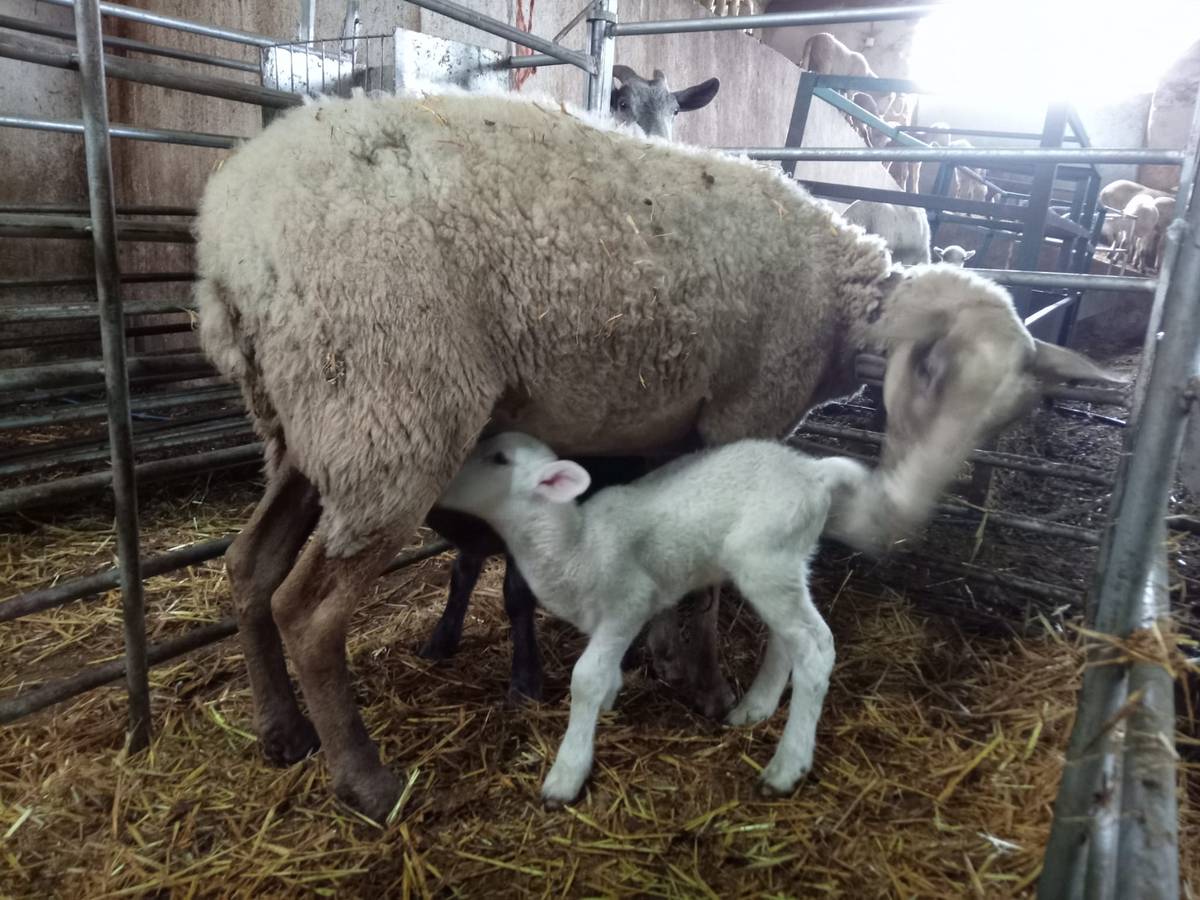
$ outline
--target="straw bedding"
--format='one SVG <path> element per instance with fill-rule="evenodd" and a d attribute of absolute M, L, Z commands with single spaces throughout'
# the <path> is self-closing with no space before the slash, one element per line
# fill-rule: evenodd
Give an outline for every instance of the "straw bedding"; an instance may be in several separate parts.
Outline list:
<path fill-rule="evenodd" d="M 433 666 L 413 653 L 440 612 L 449 557 L 438 557 L 384 579 L 363 605 L 349 650 L 366 719 L 388 763 L 408 779 L 398 820 L 381 830 L 332 802 L 320 755 L 286 771 L 267 768 L 257 757 L 239 646 L 232 640 L 153 670 L 155 740 L 146 754 L 123 752 L 123 692 L 104 688 L 7 728 L 0 754 L 0 895 L 49 896 L 495 896 L 1026 896 L 1039 868 L 1082 662 L 1073 632 L 1049 623 L 1024 637 L 963 629 L 904 582 L 883 583 L 866 566 L 826 552 L 814 577 L 814 590 L 834 631 L 840 653 L 820 729 L 814 777 L 791 798 L 766 802 L 755 794 L 754 778 L 777 742 L 785 712 L 754 729 L 726 729 L 697 717 L 641 669 L 629 673 L 626 689 L 599 729 L 596 772 L 580 804 L 551 815 L 537 805 L 538 787 L 566 723 L 569 668 L 582 643 L 568 628 L 543 618 L 540 631 L 547 669 L 547 703 L 521 709 L 505 706 L 508 647 L 496 566 L 484 573 L 458 658 Z M 119 653 L 119 600 L 113 594 L 1 626 L 0 692 Z M 110 522 L 95 510 L 7 522 L 0 557 L 4 581 L 16 591 L 107 564 L 115 554 Z M 160 492 L 145 503 L 146 545 L 155 551 L 226 533 L 242 523 L 257 494 L 253 485 L 228 482 Z M 217 562 L 148 581 L 149 626 L 154 640 L 229 613 L 221 564 Z M 746 686 L 765 635 L 751 612 L 730 601 L 724 608 L 724 667 Z M 1200 884 L 1200 818 L 1184 793 L 1183 867 L 1191 885 Z"/>

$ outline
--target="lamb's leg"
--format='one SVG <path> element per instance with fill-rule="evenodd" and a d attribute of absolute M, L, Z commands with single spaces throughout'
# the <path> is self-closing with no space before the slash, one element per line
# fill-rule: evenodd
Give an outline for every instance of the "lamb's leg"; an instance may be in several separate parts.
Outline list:
<path fill-rule="evenodd" d="M 542 697 L 542 670 L 535 625 L 536 599 L 511 555 L 506 555 L 506 571 L 503 589 L 505 609 L 510 622 L 513 651 L 509 696 L 512 701 L 519 702 L 528 699 L 540 701 Z"/>
<path fill-rule="evenodd" d="M 409 531 L 397 528 L 352 557 L 329 558 L 319 535 L 310 543 L 271 600 L 271 609 L 287 646 L 324 749 L 337 796 L 376 821 L 384 820 L 399 793 L 399 781 L 381 765 L 378 754 L 358 711 L 346 659 L 345 644 L 348 624 L 357 599 L 390 560 Z"/>
<path fill-rule="evenodd" d="M 734 726 L 757 724 L 769 718 L 777 708 L 791 672 L 791 661 L 787 648 L 776 632 L 770 631 L 763 660 L 752 684 L 736 707 L 727 716 L 727 723 Z"/>
<path fill-rule="evenodd" d="M 473 590 L 478 580 L 486 557 L 460 551 L 452 564 L 448 599 L 442 615 L 425 645 L 419 652 L 420 657 L 435 660 L 448 659 L 456 653 L 460 643 L 463 625 Z"/>
<path fill-rule="evenodd" d="M 732 706 L 736 697 L 721 671 L 717 631 L 720 596 L 719 587 L 692 594 L 678 607 L 664 613 L 654 620 L 647 636 L 647 645 L 651 650 L 656 673 L 681 692 L 692 707 L 709 718 L 722 720 Z"/>
<path fill-rule="evenodd" d="M 571 706 L 568 727 L 542 789 L 542 800 L 548 808 L 557 808 L 574 800 L 580 792 L 590 772 L 593 763 L 595 729 L 600 712 L 615 699 L 622 680 L 620 664 L 623 655 L 638 632 L 640 622 L 631 628 L 622 623 L 604 622 L 592 635 L 587 646 L 573 669 L 571 685 Z"/>
<path fill-rule="evenodd" d="M 320 508 L 316 489 L 285 458 L 273 473 L 265 493 L 247 525 L 226 552 L 226 564 L 239 625 L 239 635 L 252 692 L 260 749 L 266 759 L 274 765 L 289 765 L 305 757 L 319 746 L 317 734 L 299 708 L 286 668 L 279 632 L 271 614 L 271 596 L 287 575 L 318 519 Z"/>
<path fill-rule="evenodd" d="M 812 767 L 816 730 L 834 661 L 834 649 L 832 633 L 811 601 L 806 574 L 780 592 L 778 580 L 774 586 L 757 577 L 758 584 L 742 585 L 744 593 L 789 658 L 792 680 L 792 689 L 788 718 L 777 750 L 761 776 L 762 789 L 768 793 L 789 794 Z"/>

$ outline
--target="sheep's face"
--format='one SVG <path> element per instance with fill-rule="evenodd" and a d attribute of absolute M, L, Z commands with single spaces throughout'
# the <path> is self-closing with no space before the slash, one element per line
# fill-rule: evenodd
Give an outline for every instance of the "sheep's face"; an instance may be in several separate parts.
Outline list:
<path fill-rule="evenodd" d="M 941 490 L 952 479 L 971 449 L 1027 411 L 1038 396 L 1041 383 L 1074 380 L 1120 381 L 1077 354 L 1033 339 L 1017 316 L 1007 291 L 964 270 L 943 266 L 911 268 L 895 288 L 876 327 L 876 337 L 887 347 L 888 361 L 884 382 L 884 401 L 889 417 L 882 461 L 870 487 L 855 498 L 846 529 L 852 541 L 866 549 L 880 549 L 909 534 L 925 522 Z"/>
<path fill-rule="evenodd" d="M 613 89 L 610 99 L 610 112 L 617 123 L 625 125 L 636 124 L 646 135 L 671 139 L 674 119 L 679 112 L 699 109 L 707 105 L 717 94 L 720 84 L 719 79 L 711 78 L 699 84 L 674 92 L 669 89 L 664 73 L 656 69 L 652 80 L 644 79 L 628 67 L 618 65 L 613 68 L 614 79 L 622 83 Z"/>
<path fill-rule="evenodd" d="M 529 436 L 514 432 L 506 432 L 479 443 L 436 504 L 441 507 L 474 515 L 492 524 L 510 514 L 515 505 L 532 502 L 569 503 L 586 491 L 590 484 L 590 478 L 585 470 L 574 462 L 558 459 L 548 446 Z"/>

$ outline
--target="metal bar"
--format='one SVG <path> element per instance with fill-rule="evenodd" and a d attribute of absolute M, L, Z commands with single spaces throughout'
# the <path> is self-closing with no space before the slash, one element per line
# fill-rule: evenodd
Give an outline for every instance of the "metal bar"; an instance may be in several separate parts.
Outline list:
<path fill-rule="evenodd" d="M 1110 511 L 1110 522 L 1101 551 L 1089 621 L 1092 630 L 1122 638 L 1153 623 L 1159 612 L 1153 587 L 1162 558 L 1162 524 L 1188 410 L 1198 401 L 1188 393 L 1200 349 L 1200 310 L 1193 297 L 1200 280 L 1200 199 L 1195 188 L 1197 161 L 1200 156 L 1200 105 L 1193 118 L 1188 168 L 1182 173 L 1179 197 L 1183 214 L 1168 228 L 1169 243 L 1143 352 L 1142 371 Z M 1041 899 L 1081 895 L 1082 890 L 1095 889 L 1097 897 L 1110 895 L 1119 878 L 1141 877 L 1138 896 L 1177 897 L 1178 885 L 1174 841 L 1164 839 L 1133 853 L 1139 834 L 1120 822 L 1134 815 L 1161 822 L 1162 809 L 1127 810 L 1103 801 L 1120 792 L 1122 748 L 1119 732 L 1110 725 L 1129 697 L 1128 665 L 1116 664 L 1111 651 L 1093 644 L 1088 650 L 1092 664 L 1085 672 L 1039 888 Z M 1118 858 L 1138 858 L 1138 872 L 1117 874 Z M 1169 789 L 1156 799 L 1168 803 Z"/>
<path fill-rule="evenodd" d="M 233 148 L 246 139 L 233 136 L 166 129 L 146 128 L 110 122 L 109 129 L 110 137 L 173 144 L 222 149 Z M 46 119 L 12 115 L 0 115 L 0 127 L 8 127 L 64 133 L 83 134 L 83 123 L 79 121 Z"/>
<path fill-rule="evenodd" d="M 955 136 L 999 138 L 1040 142 L 1042 134 L 1030 132 L 1013 132 L 979 129 L 971 129 L 951 127 L 934 127 L 923 125 L 898 126 L 898 130 L 914 133 L 939 134 L 951 134 Z M 1079 144 L 1079 139 L 1072 136 L 1065 139 Z"/>
<path fill-rule="evenodd" d="M 568 64 L 563 60 L 541 53 L 534 53 L 529 55 L 519 56 L 510 56 L 505 59 L 502 64 L 505 68 L 515 69 L 520 68 L 535 68 Z"/>
<path fill-rule="evenodd" d="M 52 410 L 0 418 L 0 431 L 22 429 L 54 424 L 76 423 L 107 416 L 107 404 L 99 403 L 69 405 Z M 133 414 L 144 413 L 152 410 L 186 405 L 190 407 L 202 404 L 234 401 L 240 398 L 240 389 L 232 387 L 215 387 L 207 390 L 175 393 L 130 400 Z"/>
<path fill-rule="evenodd" d="M 105 359 L 91 359 L 29 367 L 0 370 L 0 392 L 68 385 L 86 378 L 93 379 L 106 373 L 108 364 Z M 208 363 L 207 357 L 201 353 L 167 354 L 124 358 L 122 353 L 122 365 L 127 366 L 128 375 L 165 374 Z M 117 329 L 114 337 L 119 338 L 124 322 L 118 316 L 115 326 L 105 325 L 102 318 L 102 328 L 113 327 Z"/>
<path fill-rule="evenodd" d="M 151 719 L 143 594 L 139 553 L 139 532 L 131 414 L 117 253 L 118 240 L 109 136 L 104 60 L 98 0 L 77 0 L 74 10 L 82 113 L 85 126 L 85 149 L 92 220 L 93 250 L 105 379 L 109 410 L 109 437 L 118 552 L 122 572 L 121 587 L 126 676 L 129 705 L 129 748 L 134 751 L 147 747 L 151 733 Z"/>
<path fill-rule="evenodd" d="M 1039 164 L 1036 168 L 1025 213 L 1025 225 L 1015 259 L 1015 269 L 1025 271 L 1032 271 L 1038 268 L 1049 217 L 1049 205 L 1055 179 L 1055 165 L 1051 162 Z M 1041 142 L 1041 148 L 1054 149 L 1061 148 L 1067 120 L 1067 107 L 1064 102 L 1048 106 Z M 1019 285 L 1012 293 L 1014 304 L 1022 319 L 1028 318 L 1032 311 L 1033 289 Z"/>
<path fill-rule="evenodd" d="M 747 30 L 762 28 L 885 21 L 919 18 L 930 14 L 937 8 L 936 4 L 910 4 L 901 6 L 882 6 L 851 9 L 821 10 L 806 12 L 772 13 L 732 17 L 703 17 L 699 18 L 618 23 L 615 29 L 616 36 L 638 36 L 730 30 Z"/>
<path fill-rule="evenodd" d="M 91 240 L 93 226 L 88 218 L 81 216 L 70 216 L 15 214 L 0 214 L 0 237 L 21 238 L 74 239 Z M 195 243 L 190 224 L 177 222 L 142 222 L 125 220 L 115 221 L 117 230 L 116 238 L 121 241 L 180 243 Z"/>
<path fill-rule="evenodd" d="M 105 2 L 100 4 L 100 11 L 102 15 L 139 22 L 183 32 L 201 35 L 231 42 L 261 47 L 273 46 L 279 43 L 276 39 L 261 35 L 207 25 L 189 20 L 172 17 L 118 4 Z M 69 7 L 74 5 L 74 0 L 42 0 L 50 5 Z"/>
<path fill-rule="evenodd" d="M 46 333 L 42 333 L 7 339 L 0 339 L 0 350 L 9 350 L 83 343 L 93 343 L 99 340 L 99 331 L 58 332 L 51 330 Z M 125 328 L 125 338 L 171 334 L 189 333 L 193 330 L 190 321 L 164 324 L 132 327 Z"/>
<path fill-rule="evenodd" d="M 798 85 L 785 142 L 787 148 L 801 148 L 815 88 L 817 84 L 817 74 L 802 70 Z M 795 161 L 784 159 L 782 169 L 787 176 L 794 177 Z"/>
<path fill-rule="evenodd" d="M 0 622 L 9 621 L 64 605 L 69 602 L 98 595 L 118 587 L 120 571 L 119 565 L 97 574 L 56 584 L 50 587 L 33 590 L 0 602 Z M 196 543 L 147 558 L 142 562 L 143 577 L 152 577 L 207 561 L 222 556 L 235 537 L 229 536 L 222 538 Z"/>
<path fill-rule="evenodd" d="M 1057 288 L 1088 291 L 1121 291 L 1145 293 L 1154 293 L 1158 281 L 1152 278 L 1132 276 L 1120 276 L 1079 273 L 1059 273 L 1035 271 L 1022 271 L 987 269 L 973 269 L 972 271 L 1000 284 L 1041 288 Z"/>
<path fill-rule="evenodd" d="M 1023 323 L 1028 331 L 1032 326 L 1062 309 L 1076 303 L 1080 300 L 1080 294 L 1075 292 L 1040 309 L 1023 320 Z"/>
<path fill-rule="evenodd" d="M 993 451 L 973 450 L 967 458 L 972 462 L 1012 469 L 1046 477 L 1056 477 L 1110 487 L 1112 480 L 1102 471 L 1082 466 L 1028 458 L 1020 455 Z M 806 422 L 797 428 L 798 432 L 826 437 L 853 440 L 877 446 L 883 444 L 884 434 L 867 430 L 814 422 Z"/>
<path fill-rule="evenodd" d="M 86 395 L 103 396 L 104 386 L 102 381 L 85 383 L 49 389 L 36 390 L 18 394 L 0 394 L 0 407 L 7 410 L 33 403 L 41 403 L 49 400 L 80 397 Z M 129 377 L 131 387 L 141 388 L 159 386 L 165 384 L 187 382 L 199 382 L 193 387 L 219 386 L 228 386 L 229 382 L 216 374 L 209 365 L 204 369 L 175 372 L 169 374 Z"/>
<path fill-rule="evenodd" d="M 222 78 L 188 72 L 143 61 L 105 55 L 106 74 L 111 77 L 271 108 L 282 109 L 300 105 L 303 101 L 300 95 Z M 65 51 L 59 44 L 30 37 L 16 38 L 0 33 L 0 57 L 6 57 L 58 68 L 75 69 L 78 64 L 77 54 Z"/>
<path fill-rule="evenodd" d="M 78 285 L 94 285 L 94 276 L 51 276 L 49 277 L 33 277 L 9 279 L 0 279 L 0 289 L 55 287 Z M 194 273 L 186 272 L 177 273 L 122 273 L 120 279 L 122 283 L 149 283 L 195 281 L 196 277 Z"/>
<path fill-rule="evenodd" d="M 90 667 L 73 676 L 48 683 L 0 701 L 0 724 L 9 724 L 35 712 L 117 680 L 127 673 L 124 659 L 109 662 Z M 157 665 L 222 640 L 237 632 L 237 623 L 231 616 L 216 622 L 196 627 L 182 635 L 149 645 L 146 658 L 148 664 Z M 385 570 L 385 574 L 400 569 L 445 552 L 451 546 L 443 541 L 435 541 L 418 549 L 400 554 Z"/>
<path fill-rule="evenodd" d="M 25 213 L 48 214 L 87 215 L 91 211 L 88 207 L 75 204 L 55 203 L 0 203 L 0 213 Z M 145 215 L 150 216 L 174 216 L 191 217 L 196 215 L 197 211 L 195 207 L 160 205 L 118 205 L 115 210 L 117 216 Z"/>
<path fill-rule="evenodd" d="M 972 201 L 946 196 L 915 193 L 894 190 L 798 179 L 808 191 L 816 196 L 845 200 L 863 200 L 924 208 L 928 210 L 953 211 L 981 216 L 1009 219 L 1015 221 L 1015 215 L 1020 212 L 1017 208 L 979 201 Z"/>
<path fill-rule="evenodd" d="M 300 0 L 300 11 L 297 32 L 297 42 L 308 42 L 313 40 L 315 36 L 316 10 L 316 0 Z"/>
<path fill-rule="evenodd" d="M 255 73 L 259 72 L 258 62 L 247 62 L 170 47 L 160 46 L 141 41 L 121 37 L 105 36 L 103 42 L 105 47 L 226 68 Z M 0 15 L 0 27 L 64 39 L 74 43 L 75 35 L 73 30 L 55 27 L 34 21 L 10 16 Z"/>
<path fill-rule="evenodd" d="M 906 161 L 991 164 L 1052 162 L 1059 163 L 1114 163 L 1181 165 L 1182 151 L 1155 149 L 1132 149 L 950 148 L 937 146 L 926 149 L 905 147 L 895 148 L 805 148 L 785 146 L 781 147 L 748 147 L 720 148 L 720 152 L 747 157 L 754 160 L 799 161 Z M 733 21 L 741 21 L 748 17 L 735 17 Z"/>
<path fill-rule="evenodd" d="M 258 464 L 261 460 L 263 446 L 260 442 L 241 446 L 171 458 L 140 464 L 134 468 L 139 483 L 191 474 L 201 471 L 250 464 Z M 106 470 L 68 478 L 59 478 L 52 481 L 0 491 L 0 514 L 9 513 L 32 506 L 77 498 L 81 494 L 107 489 L 112 481 L 112 473 Z"/>
<path fill-rule="evenodd" d="M 494 35 L 501 37 L 514 43 L 551 56 L 582 69 L 590 74 L 596 73 L 593 57 L 586 53 L 566 48 L 550 41 L 520 30 L 499 20 L 475 11 L 449 0 L 410 0 L 413 4 Z"/>
<path fill-rule="evenodd" d="M 36 321 L 94 319 L 98 314 L 98 307 L 94 302 L 86 303 L 42 304 L 22 306 L 8 306 L 0 305 L 0 322 L 32 322 Z M 196 308 L 195 301 L 155 300 L 126 301 L 123 305 L 125 316 L 137 316 L 155 314 L 169 314 L 190 312 Z M 129 283 L 129 279 L 122 278 L 122 283 Z"/>
<path fill-rule="evenodd" d="M 982 583 L 1007 589 L 1017 589 L 1036 596 L 1040 596 L 1054 601 L 1067 603 L 1076 608 L 1081 605 L 1083 598 L 1082 592 L 1051 584 L 1006 573 L 998 573 L 968 564 L 954 562 L 913 552 L 903 552 L 896 554 L 898 560 L 914 564 L 921 564 Z"/>
<path fill-rule="evenodd" d="M 1100 541 L 1100 533 L 1094 530 L 1058 523 L 1006 512 L 998 509 L 978 510 L 969 506 L 952 503 L 942 503 L 937 505 L 937 511 L 960 520 L 966 520 L 974 524 L 984 517 L 991 523 L 1036 534 L 1068 540 L 1096 547 Z M 940 517 L 937 521 L 948 521 Z"/>
<path fill-rule="evenodd" d="M 813 95 L 880 132 L 903 145 L 924 148 L 930 145 L 902 132 L 878 116 L 871 113 L 831 88 L 819 86 L 814 88 Z"/>
<path fill-rule="evenodd" d="M 616 20 L 617 7 L 616 0 L 593 0 L 587 15 L 587 25 L 591 58 L 595 69 L 589 74 L 587 83 L 586 108 L 593 113 L 603 115 L 609 110 L 613 81 L 613 68 L 615 56 L 615 40 L 611 29 Z"/>

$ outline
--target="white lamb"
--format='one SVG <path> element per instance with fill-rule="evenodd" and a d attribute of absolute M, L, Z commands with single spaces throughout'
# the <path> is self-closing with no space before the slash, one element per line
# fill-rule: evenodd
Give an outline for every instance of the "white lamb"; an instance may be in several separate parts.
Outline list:
<path fill-rule="evenodd" d="M 842 213 L 847 222 L 860 226 L 865 232 L 883 237 L 894 261 L 908 265 L 927 264 L 931 262 L 930 248 L 931 234 L 927 213 L 923 208 L 858 200 L 850 204 Z"/>
<path fill-rule="evenodd" d="M 644 624 L 692 591 L 731 580 L 770 629 L 764 661 L 750 689 L 726 720 L 733 725 L 758 723 L 774 713 L 790 674 L 793 684 L 789 714 L 780 744 L 760 779 L 766 792 L 789 793 L 812 766 L 816 727 L 834 661 L 833 636 L 810 599 L 807 567 L 833 502 L 841 493 L 861 493 L 868 470 L 846 458 L 813 459 L 775 442 L 746 440 L 684 457 L 628 485 L 605 488 L 582 505 L 573 501 L 589 487 L 589 475 L 579 464 L 558 458 L 544 443 L 512 431 L 481 442 L 443 494 L 438 505 L 484 518 L 501 536 L 543 606 L 591 637 L 572 674 L 570 723 L 541 794 L 548 807 L 570 802 L 578 795 L 592 767 L 594 734 L 599 713 L 612 707 L 622 683 L 620 662 Z"/>
<path fill-rule="evenodd" d="M 944 248 L 938 247 L 933 247 L 933 256 L 944 264 L 961 268 L 965 266 L 965 263 L 976 255 L 976 250 L 967 250 L 961 246 L 952 244 Z"/>

